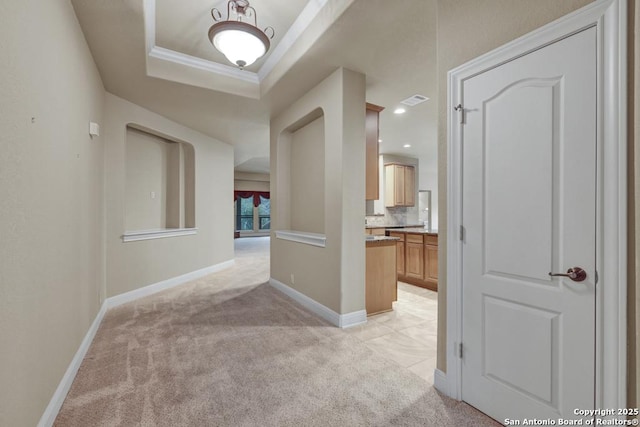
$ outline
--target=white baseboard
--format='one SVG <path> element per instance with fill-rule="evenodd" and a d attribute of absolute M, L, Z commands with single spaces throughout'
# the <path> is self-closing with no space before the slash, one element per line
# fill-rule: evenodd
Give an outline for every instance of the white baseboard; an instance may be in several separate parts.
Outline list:
<path fill-rule="evenodd" d="M 234 259 L 166 280 L 138 289 L 108 298 L 104 302 L 94 320 L 51 399 L 38 424 L 38 427 L 51 427 L 55 420 L 73 382 L 80 366 L 108 309 L 115 307 L 120 305 L 179 285 L 187 282 L 227 268 L 233 265 Z"/>
<path fill-rule="evenodd" d="M 361 310 L 359 311 L 353 312 L 341 315 L 340 316 L 340 328 L 347 328 L 363 324 L 367 322 L 367 315 L 366 310 Z"/>
<path fill-rule="evenodd" d="M 445 373 L 438 369 L 434 369 L 434 387 L 444 395 L 449 396 L 448 383 L 446 373 Z"/>
<path fill-rule="evenodd" d="M 201 269 L 172 278 L 131 291 L 111 297 L 106 299 L 107 308 L 112 308 L 156 293 L 208 275 L 230 267 L 234 264 L 234 260 L 230 260 L 218 264 Z"/>
<path fill-rule="evenodd" d="M 52 426 L 73 382 L 81 364 L 93 340 L 107 310 L 106 300 L 102 305 L 99 311 L 79 347 L 57 388 L 54 393 L 37 426 L 40 427 L 48 427 Z"/>
<path fill-rule="evenodd" d="M 366 311 L 362 310 L 345 314 L 339 314 L 309 297 L 273 278 L 269 278 L 269 282 L 271 286 L 290 297 L 303 306 L 332 324 L 341 328 L 346 328 L 367 322 Z"/>

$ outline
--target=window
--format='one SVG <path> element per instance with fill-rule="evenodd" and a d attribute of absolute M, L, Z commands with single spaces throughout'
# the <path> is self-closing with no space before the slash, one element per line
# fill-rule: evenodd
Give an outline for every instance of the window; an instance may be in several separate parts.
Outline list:
<path fill-rule="evenodd" d="M 270 199 L 260 196 L 260 205 L 258 206 L 259 226 L 259 230 L 270 230 Z"/>
<path fill-rule="evenodd" d="M 236 230 L 242 231 L 245 230 L 253 230 L 253 222 L 254 212 L 253 197 L 238 197 L 236 203 Z"/>
<path fill-rule="evenodd" d="M 270 231 L 270 196 L 269 192 L 250 191 L 235 191 L 234 195 L 235 199 L 235 227 L 236 231 L 261 232 Z"/>

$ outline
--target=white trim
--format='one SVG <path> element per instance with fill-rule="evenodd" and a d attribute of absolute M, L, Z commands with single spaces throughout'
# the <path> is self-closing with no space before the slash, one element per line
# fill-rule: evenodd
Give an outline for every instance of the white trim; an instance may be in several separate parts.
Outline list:
<path fill-rule="evenodd" d="M 320 247 L 326 247 L 326 235 L 322 234 L 306 232 L 290 230 L 277 230 L 275 232 L 276 238 Z"/>
<path fill-rule="evenodd" d="M 143 0 L 144 31 L 145 35 L 145 54 L 146 52 L 145 59 L 146 59 L 151 51 L 155 46 L 156 35 L 156 0 Z"/>
<path fill-rule="evenodd" d="M 130 242 L 163 238 L 191 235 L 197 234 L 197 228 L 178 228 L 174 229 L 164 229 L 150 230 L 130 231 L 126 231 L 121 237 L 124 242 Z"/>
<path fill-rule="evenodd" d="M 269 278 L 269 284 L 274 288 L 288 296 L 301 305 L 320 317 L 326 320 L 332 324 L 341 328 L 346 328 L 366 323 L 366 311 L 362 310 L 345 314 L 339 314 L 298 291 L 273 278 Z"/>
<path fill-rule="evenodd" d="M 218 74 L 226 77 L 230 77 L 247 82 L 255 84 L 259 84 L 258 74 L 245 70 L 240 70 L 239 68 L 226 65 L 185 54 L 181 52 L 176 51 L 157 46 L 153 46 L 148 55 L 153 58 L 176 63 L 182 65 Z"/>
<path fill-rule="evenodd" d="M 455 348 L 462 338 L 462 242 L 458 239 L 462 218 L 462 179 L 461 128 L 452 107 L 460 103 L 462 85 L 465 80 L 588 27 L 596 26 L 598 41 L 598 100 L 599 154 L 597 226 L 598 245 L 597 254 L 600 283 L 607 286 L 597 286 L 596 301 L 596 408 L 622 408 L 626 406 L 626 288 L 627 284 L 626 221 L 626 148 L 626 3 L 622 0 L 598 0 L 581 9 L 457 68 L 448 72 L 448 172 L 447 295 L 447 373 L 440 387 L 451 397 L 461 400 L 462 380 L 462 362 L 455 353 Z"/>
<path fill-rule="evenodd" d="M 270 230 L 261 230 L 257 231 L 249 230 L 235 230 L 240 233 L 240 237 L 266 237 L 271 235 Z"/>
<path fill-rule="evenodd" d="M 436 389 L 440 392 L 445 395 L 449 395 L 447 375 L 442 371 L 438 369 L 434 369 L 434 380 L 433 384 Z"/>
<path fill-rule="evenodd" d="M 84 358 L 90 346 L 101 323 L 107 310 L 106 301 L 101 307 L 80 345 L 52 397 L 37 425 L 39 427 L 48 427 L 52 426 L 61 408 Z"/>
<path fill-rule="evenodd" d="M 230 260 L 201 269 L 165 280 L 124 293 L 107 298 L 105 302 L 108 309 L 112 308 L 156 293 L 185 283 L 228 268 L 234 264 L 235 260 Z"/>
<path fill-rule="evenodd" d="M 367 323 L 367 315 L 366 310 L 357 311 L 341 315 L 340 316 L 340 320 L 338 326 L 344 329 L 348 328 Z"/>

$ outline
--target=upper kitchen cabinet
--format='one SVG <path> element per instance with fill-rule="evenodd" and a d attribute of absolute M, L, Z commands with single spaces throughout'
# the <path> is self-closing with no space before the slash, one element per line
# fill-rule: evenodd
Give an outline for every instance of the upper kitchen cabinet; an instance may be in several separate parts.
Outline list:
<path fill-rule="evenodd" d="M 387 164 L 385 167 L 385 207 L 402 207 L 415 206 L 415 170 L 414 166 L 398 164 Z"/>
<path fill-rule="evenodd" d="M 379 168 L 378 164 L 379 150 L 379 113 L 385 108 L 370 103 L 366 103 L 366 200 L 375 200 L 379 199 Z"/>

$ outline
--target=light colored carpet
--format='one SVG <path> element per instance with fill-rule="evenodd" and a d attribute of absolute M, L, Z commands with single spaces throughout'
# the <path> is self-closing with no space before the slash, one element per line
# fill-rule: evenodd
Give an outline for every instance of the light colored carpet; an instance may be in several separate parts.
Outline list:
<path fill-rule="evenodd" d="M 108 312 L 81 367 L 54 426 L 427 426 L 492 426 L 500 425 L 467 405 L 442 396 L 415 374 L 391 361 L 375 354 L 356 338 L 316 317 L 268 285 L 268 254 L 248 242 L 242 242 L 235 266 L 225 271 L 117 308 Z"/>

